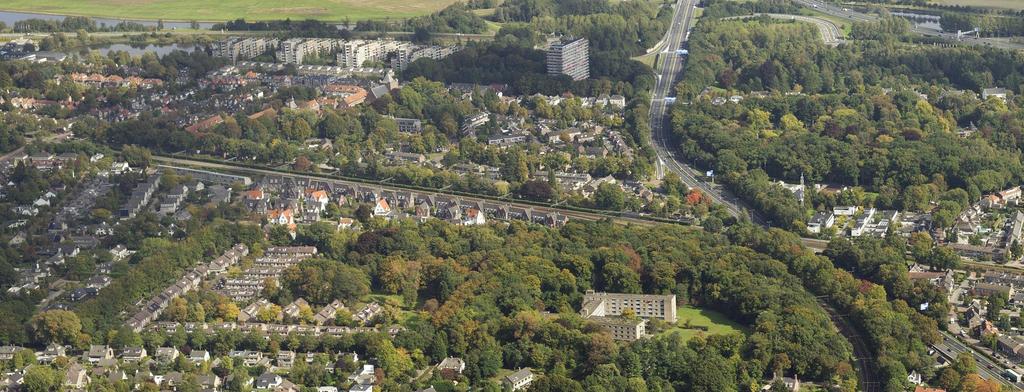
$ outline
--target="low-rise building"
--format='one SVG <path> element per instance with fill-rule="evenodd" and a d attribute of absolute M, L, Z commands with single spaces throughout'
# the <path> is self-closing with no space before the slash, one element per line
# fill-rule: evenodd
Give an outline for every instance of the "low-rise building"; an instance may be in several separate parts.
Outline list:
<path fill-rule="evenodd" d="M 122 360 L 129 362 L 137 362 L 142 360 L 147 357 L 147 350 L 143 347 L 126 347 L 122 352 Z"/>
<path fill-rule="evenodd" d="M 631 341 L 637 340 L 646 336 L 646 320 L 638 318 L 610 317 L 595 316 L 587 318 L 588 321 L 591 321 L 601 326 L 609 332 L 614 340 Z"/>
<path fill-rule="evenodd" d="M 1024 358 L 1024 343 L 1018 338 L 1007 335 L 1002 335 L 997 338 L 997 347 L 999 351 L 1005 354 L 1009 357 L 1017 359 Z"/>
<path fill-rule="evenodd" d="M 465 362 L 461 358 L 453 357 L 447 357 L 438 364 L 437 369 L 443 377 L 450 380 L 459 377 L 465 369 Z"/>
<path fill-rule="evenodd" d="M 835 214 L 828 212 L 817 212 L 808 222 L 806 227 L 808 232 L 815 234 L 819 234 L 824 230 L 832 227 L 835 222 Z"/>
<path fill-rule="evenodd" d="M 531 384 L 534 379 L 534 375 L 529 368 L 523 368 L 503 378 L 502 382 L 505 389 L 513 391 L 524 390 Z"/>
<path fill-rule="evenodd" d="M 108 346 L 102 345 L 92 345 L 83 353 L 82 360 L 91 364 L 95 364 L 103 360 L 115 358 L 114 357 L 113 349 Z"/>

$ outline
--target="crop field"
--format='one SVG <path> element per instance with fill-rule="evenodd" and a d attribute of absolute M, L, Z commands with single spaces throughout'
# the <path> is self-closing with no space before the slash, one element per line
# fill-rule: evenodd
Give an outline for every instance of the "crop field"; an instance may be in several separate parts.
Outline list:
<path fill-rule="evenodd" d="M 293 19 L 313 19 L 332 21 L 395 18 L 404 18 L 431 13 L 457 1 L 455 0 L 291 0 L 287 1 L 273 0 L 2 0 L 0 4 L 0 10 L 113 18 L 215 21 L 223 21 L 244 18 L 248 20 Z"/>

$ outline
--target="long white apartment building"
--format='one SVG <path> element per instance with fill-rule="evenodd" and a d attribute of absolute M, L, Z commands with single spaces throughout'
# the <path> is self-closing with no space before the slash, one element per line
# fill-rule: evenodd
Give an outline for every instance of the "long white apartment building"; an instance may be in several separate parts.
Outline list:
<path fill-rule="evenodd" d="M 580 313 L 584 318 L 596 317 L 621 316 L 623 311 L 628 308 L 632 310 L 637 317 L 652 319 L 653 318 L 660 319 L 674 324 L 677 320 L 676 295 L 668 295 L 630 294 L 596 292 L 589 290 L 585 293 Z"/>
<path fill-rule="evenodd" d="M 239 60 L 247 60 L 261 55 L 277 48 L 279 44 L 279 40 L 272 38 L 257 37 L 243 38 L 236 37 L 220 41 L 213 45 L 213 55 L 217 57 L 229 58 L 233 63 Z"/>
<path fill-rule="evenodd" d="M 345 41 L 336 39 L 314 38 L 291 38 L 280 43 L 280 47 L 276 54 L 278 63 L 301 65 L 306 57 L 311 56 L 320 56 L 328 54 L 343 46 Z"/>
<path fill-rule="evenodd" d="M 429 58 L 435 60 L 440 60 L 457 52 L 462 48 L 458 46 L 433 46 L 417 47 L 409 45 L 397 51 L 395 56 L 391 60 L 391 67 L 397 71 L 403 70 L 411 63 L 421 58 Z"/>
<path fill-rule="evenodd" d="M 390 40 L 354 40 L 345 42 L 341 46 L 337 54 L 337 65 L 341 67 L 356 68 L 361 67 L 368 61 L 378 61 L 382 62 L 387 60 L 389 54 L 403 49 L 412 47 L 412 43 Z"/>

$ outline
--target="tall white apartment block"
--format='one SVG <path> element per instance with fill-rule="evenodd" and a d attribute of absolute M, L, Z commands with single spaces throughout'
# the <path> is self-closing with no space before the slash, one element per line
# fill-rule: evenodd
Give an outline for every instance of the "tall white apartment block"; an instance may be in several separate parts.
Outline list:
<path fill-rule="evenodd" d="M 551 45 L 546 52 L 546 59 L 547 71 L 549 75 L 569 75 L 574 81 L 589 79 L 589 46 L 588 42 L 584 37 L 572 40 L 560 40 Z"/>

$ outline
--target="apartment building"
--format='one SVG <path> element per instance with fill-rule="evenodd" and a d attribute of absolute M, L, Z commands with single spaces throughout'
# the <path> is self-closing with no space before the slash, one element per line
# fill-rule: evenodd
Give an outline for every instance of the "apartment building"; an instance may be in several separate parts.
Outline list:
<path fill-rule="evenodd" d="M 588 290 L 585 294 L 580 314 L 586 318 L 597 317 L 620 316 L 626 308 L 632 309 L 635 315 L 642 318 L 656 318 L 672 323 L 677 321 L 676 295 L 668 295 L 628 294 L 597 292 Z"/>
<path fill-rule="evenodd" d="M 603 317 L 598 316 L 588 318 L 588 320 L 593 321 L 607 330 L 611 333 L 613 340 L 634 341 L 646 336 L 646 325 L 647 321 L 643 319 L 630 319 L 619 317 Z"/>
<path fill-rule="evenodd" d="M 336 59 L 339 67 L 357 68 L 363 66 L 367 61 L 376 62 L 381 62 L 385 61 L 390 53 L 402 51 L 412 47 L 411 43 L 388 40 L 353 40 L 346 42 L 340 46 Z"/>
<path fill-rule="evenodd" d="M 569 40 L 560 40 L 552 44 L 546 52 L 546 60 L 547 70 L 549 75 L 558 75 L 562 74 L 570 76 L 574 80 L 583 80 L 589 78 L 589 42 L 584 38 Z"/>
<path fill-rule="evenodd" d="M 278 47 L 279 40 L 271 38 L 258 37 L 242 38 L 237 37 L 220 41 L 213 45 L 213 55 L 217 57 L 229 58 L 233 63 L 239 60 L 246 60 L 254 58 Z"/>
<path fill-rule="evenodd" d="M 455 53 L 461 49 L 459 46 L 432 46 L 418 47 L 410 45 L 406 45 L 396 51 L 396 55 L 391 59 L 391 67 L 398 71 L 404 70 L 408 65 L 417 60 L 423 58 L 428 58 L 436 60 L 440 60 Z"/>
<path fill-rule="evenodd" d="M 334 39 L 312 38 L 291 38 L 280 43 L 280 47 L 277 53 L 277 60 L 279 63 L 301 65 L 306 57 L 326 55 L 335 50 L 343 47 L 342 41 Z"/>

